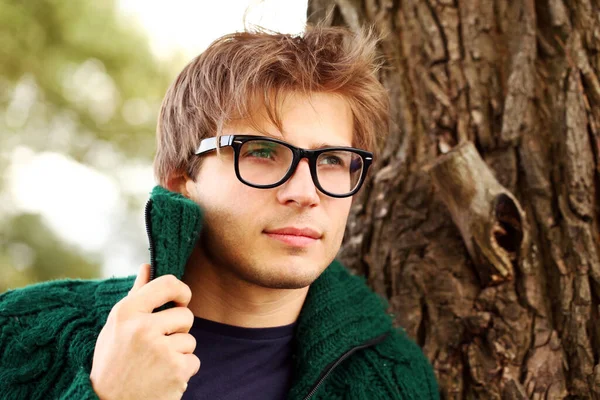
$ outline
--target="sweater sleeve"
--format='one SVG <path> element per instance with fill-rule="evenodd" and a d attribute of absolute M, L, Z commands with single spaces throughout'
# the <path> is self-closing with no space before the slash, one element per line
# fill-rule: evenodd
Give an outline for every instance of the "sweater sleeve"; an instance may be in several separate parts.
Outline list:
<path fill-rule="evenodd" d="M 93 389 L 90 378 L 88 372 L 84 368 L 80 368 L 76 374 L 72 382 L 61 395 L 59 399 L 62 400 L 78 399 L 83 400 L 100 400 Z"/>
<path fill-rule="evenodd" d="M 0 294 L 0 394 L 0 398 L 88 399 L 99 400 L 92 387 L 89 376 L 97 337 L 113 304 L 125 294 L 132 284 L 129 280 L 117 280 L 113 279 L 102 282 L 74 280 L 51 281 L 13 290 Z"/>

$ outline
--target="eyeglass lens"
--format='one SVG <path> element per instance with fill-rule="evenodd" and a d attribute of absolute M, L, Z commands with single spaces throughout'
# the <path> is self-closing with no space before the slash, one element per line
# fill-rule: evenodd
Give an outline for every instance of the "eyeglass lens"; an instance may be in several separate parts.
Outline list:
<path fill-rule="evenodd" d="M 293 161 L 293 153 L 291 149 L 279 143 L 261 140 L 252 140 L 244 143 L 239 150 L 238 166 L 240 175 L 243 180 L 253 185 L 264 186 L 275 184 L 281 181 L 290 169 Z M 317 180 L 325 191 L 337 195 L 342 195 L 352 192 L 359 183 L 363 167 L 363 160 L 361 156 L 351 151 L 341 150 L 332 150 L 320 154 L 317 160 Z"/>

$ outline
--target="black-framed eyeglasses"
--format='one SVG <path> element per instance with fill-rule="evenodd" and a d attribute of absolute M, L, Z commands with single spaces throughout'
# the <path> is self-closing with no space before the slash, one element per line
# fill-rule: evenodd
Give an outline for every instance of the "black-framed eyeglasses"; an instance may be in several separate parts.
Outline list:
<path fill-rule="evenodd" d="M 373 154 L 367 151 L 350 147 L 329 147 L 320 149 L 310 150 L 299 148 L 281 140 L 265 136 L 243 135 L 225 135 L 220 137 L 219 147 L 231 146 L 234 151 L 234 167 L 237 178 L 243 183 L 249 186 L 260 189 L 269 189 L 281 185 L 291 177 L 296 169 L 301 159 L 307 158 L 313 182 L 320 191 L 329 196 L 337 198 L 342 198 L 351 196 L 357 192 L 363 184 L 368 170 L 373 160 Z M 195 154 L 200 155 L 217 149 L 217 137 L 210 137 L 202 140 Z"/>

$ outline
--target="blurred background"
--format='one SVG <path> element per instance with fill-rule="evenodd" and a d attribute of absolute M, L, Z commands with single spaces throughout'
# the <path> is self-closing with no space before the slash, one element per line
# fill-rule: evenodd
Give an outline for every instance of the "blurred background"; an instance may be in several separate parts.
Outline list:
<path fill-rule="evenodd" d="M 256 25 L 281 32 L 300 33 L 306 22 L 306 0 L 229 0 L 220 2 L 118 0 L 110 1 L 0 0 L 0 292 L 41 281 L 63 278 L 100 278 L 135 274 L 140 264 L 148 261 L 148 247 L 143 220 L 144 205 L 155 182 L 152 171 L 152 161 L 155 149 L 155 124 L 160 103 L 168 86 L 185 64 L 221 35 Z"/>

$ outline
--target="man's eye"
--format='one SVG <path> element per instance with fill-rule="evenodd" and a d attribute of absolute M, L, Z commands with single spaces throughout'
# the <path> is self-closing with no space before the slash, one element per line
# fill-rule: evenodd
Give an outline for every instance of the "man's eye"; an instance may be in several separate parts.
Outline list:
<path fill-rule="evenodd" d="M 277 143 L 265 141 L 252 141 L 245 144 L 242 148 L 241 154 L 246 158 L 260 159 L 271 160 L 275 159 L 278 155 L 278 147 Z"/>
<path fill-rule="evenodd" d="M 343 166 L 344 164 L 343 160 L 339 157 L 331 155 L 324 157 L 320 160 L 319 165 L 324 165 Z"/>
<path fill-rule="evenodd" d="M 261 148 L 259 149 L 255 149 L 249 150 L 246 154 L 246 156 L 250 157 L 261 158 L 272 158 L 277 154 L 271 149 L 265 148 Z"/>

